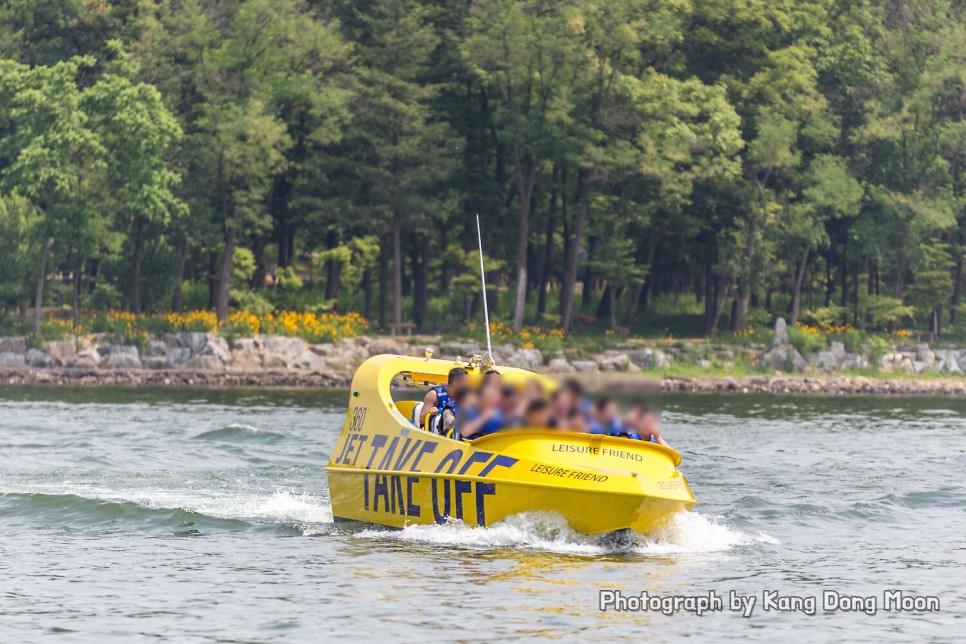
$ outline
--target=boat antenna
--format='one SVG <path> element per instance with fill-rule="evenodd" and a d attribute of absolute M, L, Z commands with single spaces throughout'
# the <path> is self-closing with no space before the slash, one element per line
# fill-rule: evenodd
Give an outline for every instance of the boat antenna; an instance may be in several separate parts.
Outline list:
<path fill-rule="evenodd" d="M 476 222 L 478 237 L 482 291 L 483 306 L 487 346 L 487 354 L 491 364 L 495 364 L 494 358 L 492 352 L 487 300 L 484 262 L 480 221 L 479 215 L 476 213 Z"/>

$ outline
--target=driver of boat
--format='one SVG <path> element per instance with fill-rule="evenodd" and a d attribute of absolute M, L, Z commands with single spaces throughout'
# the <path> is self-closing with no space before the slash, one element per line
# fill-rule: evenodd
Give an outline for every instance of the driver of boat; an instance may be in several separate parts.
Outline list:
<path fill-rule="evenodd" d="M 505 417 L 500 407 L 501 388 L 496 386 L 484 387 L 478 392 L 468 388 L 461 392 L 457 403 L 458 411 L 455 433 L 464 440 L 470 440 L 500 431 L 504 427 Z"/>
<path fill-rule="evenodd" d="M 456 400 L 460 392 L 468 388 L 469 381 L 466 369 L 457 367 L 449 371 L 447 384 L 432 387 L 425 396 L 419 416 L 419 427 L 426 427 L 426 415 L 434 417 L 430 427 L 431 431 L 442 432 L 449 428 L 440 426 L 441 413 L 444 409 L 453 413 L 445 415 L 455 418 L 456 410 Z"/>

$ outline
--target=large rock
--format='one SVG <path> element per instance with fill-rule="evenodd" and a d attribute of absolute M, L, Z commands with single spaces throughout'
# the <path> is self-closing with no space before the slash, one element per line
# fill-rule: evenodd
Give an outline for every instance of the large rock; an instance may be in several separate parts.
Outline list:
<path fill-rule="evenodd" d="M 915 361 L 925 363 L 929 366 L 933 366 L 936 362 L 936 356 L 927 343 L 923 343 L 916 346 L 916 350 Z"/>
<path fill-rule="evenodd" d="M 436 357 L 443 357 L 451 359 L 458 357 L 468 358 L 477 353 L 481 353 L 486 350 L 482 348 L 476 343 L 470 343 L 448 342 L 439 346 L 439 355 Z M 372 354 L 379 353 L 372 349 Z"/>
<path fill-rule="evenodd" d="M 644 369 L 664 368 L 670 365 L 671 360 L 663 350 L 649 347 L 634 351 L 628 356 L 630 361 Z"/>
<path fill-rule="evenodd" d="M 829 350 L 839 362 L 845 359 L 846 355 L 846 349 L 844 343 L 840 342 L 831 342 L 829 346 Z"/>
<path fill-rule="evenodd" d="M 177 334 L 178 342 L 180 346 L 191 350 L 194 355 L 199 355 L 208 341 L 208 333 L 200 332 L 182 332 Z"/>
<path fill-rule="evenodd" d="M 565 358 L 552 358 L 548 365 L 548 372 L 552 374 L 565 374 L 574 373 L 576 370 Z"/>
<path fill-rule="evenodd" d="M 810 362 L 816 367 L 824 371 L 831 371 L 839 369 L 841 363 L 844 358 L 844 354 L 841 359 L 836 352 L 829 350 L 827 351 L 820 351 L 810 357 Z"/>
<path fill-rule="evenodd" d="M 306 344 L 301 338 L 284 336 L 266 336 L 263 340 L 264 347 L 263 366 L 266 368 L 288 368 L 290 364 L 306 350 Z"/>
<path fill-rule="evenodd" d="M 863 354 L 857 354 L 847 353 L 842 363 L 842 369 L 852 370 L 853 369 L 864 369 L 870 367 L 870 360 L 868 356 Z"/>
<path fill-rule="evenodd" d="M 104 363 L 105 367 L 111 369 L 139 369 L 143 367 L 136 347 L 125 345 L 109 345 L 106 349 L 106 359 Z"/>
<path fill-rule="evenodd" d="M 24 337 L 14 336 L 9 336 L 7 337 L 0 337 L 0 353 L 11 353 L 25 355 L 26 351 L 26 343 Z"/>
<path fill-rule="evenodd" d="M 154 358 L 159 357 L 166 358 L 168 346 L 163 340 L 151 340 L 146 345 L 144 351 L 144 357 L 150 357 Z"/>
<path fill-rule="evenodd" d="M 404 355 L 412 353 L 412 349 L 400 341 L 388 338 L 374 338 L 368 346 L 368 351 L 369 355 L 391 354 L 397 354 Z M 438 357 L 446 356 L 447 357 L 455 357 L 461 354 L 446 354 L 441 348 Z M 423 355 L 424 347 L 416 349 L 416 355 Z"/>
<path fill-rule="evenodd" d="M 229 364 L 229 368 L 236 371 L 256 371 L 262 368 L 262 345 L 259 339 L 255 338 L 241 338 L 233 341 L 231 349 L 231 360 Z"/>
<path fill-rule="evenodd" d="M 514 354 L 504 361 L 507 366 L 525 369 L 531 371 L 536 371 L 543 365 L 543 358 L 541 352 L 533 347 L 529 349 L 522 349 Z"/>
<path fill-rule="evenodd" d="M 786 320 L 781 317 L 776 319 L 773 339 L 772 341 L 771 348 L 775 348 L 784 345 L 788 345 L 790 342 Z"/>
<path fill-rule="evenodd" d="M 197 355 L 187 360 L 180 365 L 180 368 L 185 370 L 208 371 L 225 371 L 225 364 L 219 358 L 213 355 Z"/>
<path fill-rule="evenodd" d="M 762 356 L 762 362 L 767 368 L 778 371 L 796 371 L 800 373 L 804 372 L 807 368 L 808 364 L 798 351 L 791 344 L 783 344 L 774 347 Z"/>
<path fill-rule="evenodd" d="M 602 371 L 626 371 L 631 358 L 626 353 L 612 350 L 609 350 L 595 356 L 594 359 L 598 364 Z"/>
<path fill-rule="evenodd" d="M 6 351 L 2 351 L 0 354 L 0 367 L 22 367 L 26 365 L 25 356 L 21 353 Z"/>
<path fill-rule="evenodd" d="M 141 358 L 142 368 L 157 370 L 168 368 L 168 360 L 167 356 L 145 356 Z"/>
<path fill-rule="evenodd" d="M 339 340 L 333 344 L 333 352 L 329 361 L 331 363 L 335 362 L 344 366 L 348 369 L 354 369 L 370 356 L 368 346 L 355 342 L 355 338 L 348 338 Z"/>
<path fill-rule="evenodd" d="M 30 348 L 26 354 L 26 362 L 29 367 L 45 369 L 57 366 L 57 362 L 47 353 L 37 348 Z"/>
<path fill-rule="evenodd" d="M 324 359 L 312 351 L 305 350 L 291 362 L 291 368 L 299 370 L 314 371 L 321 371 L 325 369 L 326 363 Z"/>
<path fill-rule="evenodd" d="M 178 367 L 184 363 L 192 357 L 191 349 L 187 347 L 177 346 L 168 346 L 166 353 L 166 368 L 173 368 Z"/>
<path fill-rule="evenodd" d="M 961 374 L 962 370 L 957 362 L 956 357 L 950 354 L 953 352 L 949 352 L 939 364 L 937 362 L 936 369 L 944 373 L 957 374 Z"/>
<path fill-rule="evenodd" d="M 596 361 L 586 360 L 576 360 L 571 363 L 576 372 L 583 373 L 599 373 L 599 366 Z"/>
<path fill-rule="evenodd" d="M 102 363 L 103 359 L 94 346 L 87 346 L 76 353 L 74 357 L 67 361 L 66 366 L 79 369 L 90 369 L 98 367 Z"/>
<path fill-rule="evenodd" d="M 77 348 L 75 342 L 71 341 L 48 341 L 46 344 L 47 353 L 60 365 L 66 365 L 77 356 Z"/>
<path fill-rule="evenodd" d="M 205 343 L 201 350 L 196 352 L 198 355 L 207 356 L 213 356 L 220 360 L 223 364 L 228 364 L 232 358 L 230 350 L 226 340 L 222 337 L 216 334 L 207 334 Z"/>

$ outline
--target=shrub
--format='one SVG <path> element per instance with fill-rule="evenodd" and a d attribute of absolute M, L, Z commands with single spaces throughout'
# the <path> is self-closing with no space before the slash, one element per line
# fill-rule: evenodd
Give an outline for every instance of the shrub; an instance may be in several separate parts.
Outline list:
<path fill-rule="evenodd" d="M 798 322 L 795 326 L 788 329 L 790 343 L 803 355 L 812 354 L 822 350 L 826 347 L 827 341 L 825 336 L 817 327 L 804 325 Z"/>

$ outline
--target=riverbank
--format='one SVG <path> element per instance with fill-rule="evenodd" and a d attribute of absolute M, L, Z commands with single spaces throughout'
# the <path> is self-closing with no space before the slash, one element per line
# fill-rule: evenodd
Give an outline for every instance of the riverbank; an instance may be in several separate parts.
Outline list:
<path fill-rule="evenodd" d="M 658 392 L 707 392 L 788 395 L 863 395 L 966 396 L 966 379 L 960 364 L 966 365 L 966 349 L 933 349 L 925 344 L 891 346 L 879 356 L 849 351 L 838 341 L 804 356 L 788 343 L 783 321 L 776 327 L 772 344 L 716 345 L 707 342 L 673 343 L 615 342 L 595 352 L 567 349 L 544 353 L 531 345 L 499 344 L 493 348 L 498 364 L 547 373 L 558 378 L 578 378 L 590 391 L 632 395 Z M 109 334 L 79 336 L 57 341 L 37 341 L 28 337 L 0 337 L 0 384 L 17 385 L 237 388 L 347 388 L 357 367 L 370 356 L 386 353 L 421 355 L 426 346 L 433 346 L 436 357 L 457 360 L 482 352 L 482 345 L 472 340 L 450 341 L 437 337 L 407 338 L 362 335 L 325 343 L 311 343 L 297 336 L 262 335 L 229 339 L 215 333 L 184 332 L 149 339 L 140 345 L 117 344 L 117 337 Z"/>
<path fill-rule="evenodd" d="M 966 378 L 901 379 L 859 376 L 740 376 L 683 376 L 646 373 L 599 373 L 594 375 L 576 374 L 572 376 L 582 382 L 589 392 L 619 395 L 644 395 L 664 392 L 844 396 L 857 395 L 936 396 L 966 396 Z M 277 370 L 250 372 L 224 371 L 120 369 L 26 368 L 1 368 L 0 385 L 40 385 L 86 387 L 109 386 L 132 387 L 241 388 L 309 389 L 314 388 L 349 389 L 352 372 L 297 372 Z"/>

